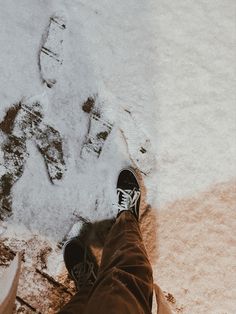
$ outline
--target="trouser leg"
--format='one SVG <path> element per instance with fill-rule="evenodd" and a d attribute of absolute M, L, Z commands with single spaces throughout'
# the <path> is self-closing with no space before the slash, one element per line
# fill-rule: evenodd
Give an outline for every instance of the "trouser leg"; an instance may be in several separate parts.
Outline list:
<path fill-rule="evenodd" d="M 80 314 L 84 313 L 84 310 L 86 306 L 88 300 L 88 296 L 90 292 L 91 288 L 92 287 L 85 287 L 74 295 L 70 301 L 57 313 L 60 314 Z"/>
<path fill-rule="evenodd" d="M 97 314 L 117 314 L 131 314 L 151 313 L 151 309 L 153 289 L 153 282 L 152 271 L 142 239 L 138 223 L 131 212 L 123 211 L 117 219 L 108 235 L 104 248 L 101 264 L 97 279 L 92 289 L 85 311 L 86 314 L 96 313 Z"/>

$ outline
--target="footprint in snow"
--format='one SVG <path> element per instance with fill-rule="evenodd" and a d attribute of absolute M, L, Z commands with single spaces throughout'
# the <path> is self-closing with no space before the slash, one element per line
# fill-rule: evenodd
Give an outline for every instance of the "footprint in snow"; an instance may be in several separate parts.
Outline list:
<path fill-rule="evenodd" d="M 49 24 L 43 36 L 41 49 L 39 55 L 39 68 L 41 77 L 43 82 L 46 83 L 47 87 L 52 88 L 56 82 L 61 66 L 63 62 L 63 44 L 64 34 L 66 27 L 66 17 L 62 14 L 56 14 L 52 16 L 51 15 Z"/>
<path fill-rule="evenodd" d="M 22 102 L 9 108 L 3 120 L 0 124 L 0 134 L 2 141 L 0 145 L 2 154 L 0 157 L 0 219 L 3 219 L 12 214 L 12 199 L 11 190 L 14 184 L 23 174 L 25 163 L 29 155 L 26 144 L 28 140 L 33 140 L 44 159 L 48 175 L 51 183 L 55 183 L 56 181 L 61 179 L 65 170 L 65 162 L 63 156 L 62 143 L 62 139 L 59 132 L 52 127 L 43 122 L 43 113 L 41 104 L 38 101 L 30 103 L 24 103 Z"/>

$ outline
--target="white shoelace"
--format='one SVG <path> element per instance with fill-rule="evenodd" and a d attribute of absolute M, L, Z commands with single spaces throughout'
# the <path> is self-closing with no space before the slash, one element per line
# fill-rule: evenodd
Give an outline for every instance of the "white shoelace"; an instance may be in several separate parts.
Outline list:
<path fill-rule="evenodd" d="M 118 203 L 118 210 L 119 212 L 123 210 L 128 210 L 133 207 L 137 208 L 136 207 L 137 202 L 140 196 L 140 191 L 132 190 L 123 190 L 119 188 L 117 189 L 118 195 L 118 200 L 120 196 L 121 193 L 121 201 L 119 205 Z"/>

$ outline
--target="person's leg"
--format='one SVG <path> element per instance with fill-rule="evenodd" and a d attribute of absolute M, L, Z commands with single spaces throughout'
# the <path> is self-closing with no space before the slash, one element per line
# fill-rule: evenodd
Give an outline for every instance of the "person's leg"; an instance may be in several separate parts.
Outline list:
<path fill-rule="evenodd" d="M 135 218 L 131 212 L 123 212 L 117 219 L 109 234 L 104 248 L 101 265 L 96 282 L 92 290 L 91 295 L 84 313 L 95 313 L 99 314 L 104 313 L 115 313 L 120 314 L 133 313 L 137 314 L 142 313 L 151 313 L 151 309 L 153 289 L 153 282 L 151 265 L 148 260 L 147 254 L 143 244 L 138 224 Z"/>
<path fill-rule="evenodd" d="M 78 293 L 65 308 L 65 312 L 60 312 L 60 314 L 75 313 L 79 313 L 90 314 L 94 313 L 99 314 L 134 314 L 147 314 L 151 313 L 151 309 L 153 289 L 153 282 L 152 271 L 142 239 L 138 223 L 140 196 L 139 186 L 133 172 L 127 169 L 122 171 L 119 177 L 117 186 L 118 196 L 118 216 L 115 223 L 109 233 L 104 247 L 100 270 L 98 276 L 91 289 L 89 299 L 87 297 L 88 290 L 84 295 Z M 75 258 L 81 255 L 76 248 L 74 248 Z M 76 275 L 78 284 L 79 278 L 83 279 L 83 273 Z M 87 269 L 84 283 L 89 278 Z"/>
<path fill-rule="evenodd" d="M 104 248 L 101 265 L 97 279 L 91 292 L 89 301 L 85 310 L 85 314 L 94 313 L 100 314 L 105 313 L 115 313 L 120 314 L 133 313 L 137 314 L 142 313 L 151 313 L 151 309 L 153 289 L 153 285 L 152 270 L 142 240 L 137 220 L 135 218 L 131 212 L 125 211 L 120 214 L 109 234 Z"/>

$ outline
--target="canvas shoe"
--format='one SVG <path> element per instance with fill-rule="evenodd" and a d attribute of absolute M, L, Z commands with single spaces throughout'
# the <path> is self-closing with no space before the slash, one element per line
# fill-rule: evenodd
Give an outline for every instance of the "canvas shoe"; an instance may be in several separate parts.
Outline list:
<path fill-rule="evenodd" d="M 118 215 L 123 211 L 128 210 L 132 212 L 138 221 L 139 219 L 140 195 L 141 197 L 140 187 L 134 171 L 132 168 L 126 168 L 120 171 L 117 183 L 118 206 Z"/>
<path fill-rule="evenodd" d="M 91 250 L 88 246 L 83 245 L 83 244 L 79 238 L 73 238 L 67 241 L 64 245 L 63 250 L 63 254 L 65 265 L 71 277 L 74 281 L 78 292 L 82 288 L 88 286 L 92 286 L 96 280 L 98 271 L 98 265 L 96 259 Z"/>

